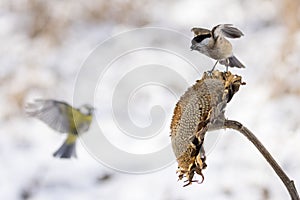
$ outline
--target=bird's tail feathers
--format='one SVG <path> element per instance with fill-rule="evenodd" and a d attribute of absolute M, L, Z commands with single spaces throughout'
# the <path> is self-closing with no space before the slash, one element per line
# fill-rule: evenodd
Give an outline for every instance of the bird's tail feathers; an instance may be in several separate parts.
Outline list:
<path fill-rule="evenodd" d="M 244 68 L 246 67 L 234 56 L 232 56 L 228 58 L 223 60 L 220 60 L 219 63 L 226 66 L 227 68 L 227 66 L 231 67 Z"/>
<path fill-rule="evenodd" d="M 53 156 L 55 157 L 62 158 L 68 158 L 68 159 L 72 157 L 77 157 L 76 152 L 76 141 L 70 143 L 67 138 L 62 145 L 58 150 L 54 152 Z"/>

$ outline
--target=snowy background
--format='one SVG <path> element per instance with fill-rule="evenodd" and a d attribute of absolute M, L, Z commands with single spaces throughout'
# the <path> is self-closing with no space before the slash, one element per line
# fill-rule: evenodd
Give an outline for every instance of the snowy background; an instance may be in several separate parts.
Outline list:
<path fill-rule="evenodd" d="M 76 89 L 76 78 L 84 62 L 96 47 L 113 36 L 129 30 L 144 27 L 159 27 L 176 31 L 192 39 L 191 27 L 198 26 L 210 28 L 220 23 L 232 23 L 244 32 L 245 37 L 233 41 L 235 55 L 247 66 L 244 70 L 233 69 L 232 72 L 242 75 L 247 85 L 242 87 L 227 107 L 227 118 L 238 120 L 252 130 L 267 148 L 290 177 L 295 180 L 296 188 L 300 189 L 300 158 L 298 154 L 300 150 L 300 69 L 298 65 L 300 61 L 300 2 L 296 0 L 275 1 L 267 0 L 240 1 L 236 0 L 225 1 L 183 0 L 147 1 L 119 0 L 105 1 L 79 0 L 81 1 L 4 0 L 0 1 L 0 92 L 0 199 L 73 199 L 114 199 L 131 200 L 138 199 L 177 200 L 200 199 L 244 199 L 275 200 L 290 199 L 282 183 L 255 148 L 240 134 L 230 130 L 213 133 L 220 136 L 210 150 L 207 160 L 208 168 L 204 171 L 205 181 L 200 185 L 196 184 L 183 188 L 183 182 L 177 182 L 176 169 L 177 165 L 174 161 L 155 172 L 135 174 L 117 171 L 96 160 L 96 156 L 79 142 L 77 146 L 78 159 L 62 160 L 53 158 L 52 154 L 61 144 L 64 136 L 57 134 L 38 120 L 27 118 L 24 114 L 24 104 L 37 98 L 55 98 L 76 104 L 87 99 L 99 108 L 90 131 L 85 135 L 96 133 L 94 126 L 101 125 L 109 141 L 124 151 L 139 153 L 141 146 L 145 147 L 147 151 L 154 151 L 169 144 L 169 124 L 176 101 L 187 85 L 193 84 L 203 71 L 209 69 L 212 64 L 210 59 L 194 52 L 188 52 L 199 60 L 196 72 L 192 70 L 181 71 L 184 82 L 171 79 L 167 81 L 167 86 L 175 90 L 176 96 L 154 84 L 130 97 L 131 104 L 126 108 L 113 104 L 122 123 L 127 122 L 129 115 L 136 125 L 142 127 L 151 124 L 150 110 L 153 105 L 160 105 L 164 111 L 162 126 L 155 142 L 143 139 L 132 142 L 127 135 L 115 135 L 115 121 L 110 118 L 112 110 L 103 105 L 110 101 L 110 87 L 114 87 L 118 81 L 137 61 L 130 61 L 130 55 L 123 63 L 122 68 L 113 67 L 92 98 L 86 96 L 81 100 L 73 99 Z M 120 164 L 133 170 L 143 168 L 143 163 L 135 169 L 136 163 L 120 157 Z M 189 42 L 180 48 L 189 50 Z M 148 40 L 141 35 L 134 40 Z M 159 57 L 155 63 L 163 62 Z M 113 51 L 109 49 L 105 57 Z M 129 111 L 127 115 L 120 111 Z M 99 140 L 99 149 L 103 151 Z M 153 73 L 147 76 L 156 77 Z"/>

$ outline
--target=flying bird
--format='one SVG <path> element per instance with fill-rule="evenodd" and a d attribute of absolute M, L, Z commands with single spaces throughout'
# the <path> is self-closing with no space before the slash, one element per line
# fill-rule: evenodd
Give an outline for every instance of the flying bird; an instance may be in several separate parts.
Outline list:
<path fill-rule="evenodd" d="M 38 119 L 44 122 L 50 127 L 56 131 L 63 133 L 67 133 L 67 137 L 62 145 L 58 150 L 54 152 L 53 157 L 66 158 L 76 157 L 76 141 L 79 135 L 89 130 L 89 128 L 92 121 L 94 108 L 90 105 L 86 104 L 78 108 L 74 108 L 65 102 L 50 99 L 48 100 L 43 100 L 39 99 L 34 101 L 33 103 L 28 103 L 25 108 L 26 113 L 30 116 Z"/>

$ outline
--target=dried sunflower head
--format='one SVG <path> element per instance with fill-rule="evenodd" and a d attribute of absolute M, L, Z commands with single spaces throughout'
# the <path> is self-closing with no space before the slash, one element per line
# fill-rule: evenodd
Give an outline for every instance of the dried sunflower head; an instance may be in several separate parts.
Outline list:
<path fill-rule="evenodd" d="M 224 121 L 224 110 L 227 103 L 231 100 L 233 96 L 239 89 L 240 85 L 246 84 L 242 82 L 242 81 L 240 76 L 231 74 L 231 72 L 221 72 L 216 70 L 211 74 L 204 72 L 202 79 L 199 80 L 182 95 L 175 108 L 171 126 L 171 139 L 172 145 L 178 164 L 179 181 L 185 177 L 187 183 L 184 187 L 196 181 L 193 178 L 195 173 L 202 175 L 202 182 L 204 178 L 202 171 L 207 166 L 205 162 L 206 158 L 203 145 L 205 133 L 210 129 L 213 129 L 217 127 L 221 127 L 222 121 Z"/>

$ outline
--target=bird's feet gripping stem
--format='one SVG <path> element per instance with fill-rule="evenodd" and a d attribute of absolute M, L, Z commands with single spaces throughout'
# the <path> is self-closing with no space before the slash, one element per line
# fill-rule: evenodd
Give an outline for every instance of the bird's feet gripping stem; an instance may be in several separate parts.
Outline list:
<path fill-rule="evenodd" d="M 212 73 L 214 70 L 219 61 L 217 60 L 212 69 L 207 72 L 211 75 L 212 75 Z"/>

